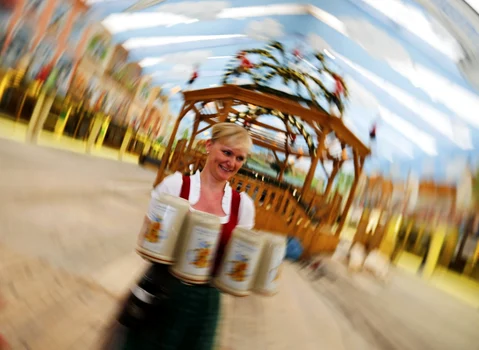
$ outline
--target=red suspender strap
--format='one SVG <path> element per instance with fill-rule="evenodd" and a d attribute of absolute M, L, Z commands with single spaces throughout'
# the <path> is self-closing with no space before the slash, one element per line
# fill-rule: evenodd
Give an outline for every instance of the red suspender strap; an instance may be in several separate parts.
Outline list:
<path fill-rule="evenodd" d="M 216 257 L 215 262 L 214 274 L 218 273 L 217 272 L 226 247 L 232 234 L 232 232 L 236 226 L 238 222 L 240 201 L 241 199 L 240 194 L 236 191 L 232 190 L 232 197 L 230 213 L 230 218 L 228 223 L 224 224 L 222 228 L 221 238 Z"/>
<path fill-rule="evenodd" d="M 190 186 L 190 182 L 191 180 L 189 176 L 183 175 L 183 180 L 181 189 L 180 193 L 180 197 L 186 200 L 189 200 Z"/>
<path fill-rule="evenodd" d="M 240 194 L 236 191 L 232 190 L 232 197 L 230 213 L 230 217 L 228 223 L 224 224 L 222 229 L 222 233 L 221 237 L 220 246 L 226 246 L 231 236 L 232 232 L 236 226 L 238 222 L 240 199 Z"/>
<path fill-rule="evenodd" d="M 239 216 L 239 209 L 241 198 L 240 193 L 234 190 L 232 190 L 232 200 L 230 216 L 230 222 L 234 222 L 234 226 L 236 226 L 238 222 Z"/>

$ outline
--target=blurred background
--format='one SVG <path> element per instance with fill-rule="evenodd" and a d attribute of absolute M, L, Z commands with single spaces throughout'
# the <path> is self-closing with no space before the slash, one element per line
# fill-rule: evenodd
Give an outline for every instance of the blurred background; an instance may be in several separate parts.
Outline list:
<path fill-rule="evenodd" d="M 257 228 L 278 231 L 298 241 L 303 259 L 334 253 L 343 241 L 363 244 L 367 250 L 380 249 L 411 295 L 435 293 L 431 310 L 453 302 L 455 306 L 442 312 L 463 312 L 469 326 L 479 324 L 473 313 L 479 305 L 479 0 L 377 0 L 255 1 L 105 0 L 0 0 L 0 297 L 6 301 L 0 312 L 0 328 L 14 349 L 93 349 L 99 329 L 107 323 L 115 305 L 145 265 L 134 253 L 135 240 L 158 166 L 167 159 L 167 172 L 201 170 L 205 140 L 210 137 L 210 116 L 220 111 L 224 83 L 262 94 L 270 94 L 338 120 L 332 123 L 279 115 L 275 110 L 242 101 L 226 119 L 242 125 L 255 137 L 252 154 L 234 184 L 252 196 L 258 209 Z M 230 306 L 241 302 L 229 300 L 225 318 L 231 337 L 222 338 L 223 349 L 263 348 L 260 335 L 252 336 L 247 329 L 234 332 L 232 324 L 243 324 Z M 456 340 L 405 344 L 393 343 L 393 348 L 474 348 L 479 344 L 472 331 Z M 374 337 L 358 331 L 358 338 L 348 338 L 345 348 L 388 348 Z M 184 108 L 185 96 L 197 90 L 205 92 L 195 100 L 195 111 Z M 290 217 L 282 214 L 278 199 L 287 197 L 293 208 Z M 391 306 L 399 295 L 389 295 L 385 305 Z M 278 327 L 270 326 L 271 337 L 278 337 Z M 298 277 L 294 268 L 285 283 Z M 290 346 L 285 338 L 275 349 Z M 301 298 L 292 291 L 286 298 Z M 333 133 L 319 133 L 332 127 Z M 442 325 L 430 329 L 439 333 Z M 320 287 L 319 297 L 327 298 Z M 448 324 L 448 332 L 458 331 Z"/>

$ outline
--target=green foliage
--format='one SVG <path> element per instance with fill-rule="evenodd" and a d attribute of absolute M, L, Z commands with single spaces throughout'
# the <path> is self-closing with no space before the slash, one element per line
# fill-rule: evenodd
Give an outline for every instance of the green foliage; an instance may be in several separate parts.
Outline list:
<path fill-rule="evenodd" d="M 183 132 L 182 136 L 181 138 L 183 139 L 187 139 L 191 138 L 189 136 L 190 133 L 188 129 L 185 129 Z"/>
<path fill-rule="evenodd" d="M 339 192 L 343 196 L 350 192 L 354 179 L 354 175 L 341 172 L 340 171 L 338 178 L 338 179 L 335 185 L 335 190 Z"/>
<path fill-rule="evenodd" d="M 101 35 L 95 35 L 90 41 L 88 45 L 88 51 L 92 53 L 93 55 L 101 60 L 104 60 L 106 56 L 108 51 L 108 47 L 107 44 Z"/>

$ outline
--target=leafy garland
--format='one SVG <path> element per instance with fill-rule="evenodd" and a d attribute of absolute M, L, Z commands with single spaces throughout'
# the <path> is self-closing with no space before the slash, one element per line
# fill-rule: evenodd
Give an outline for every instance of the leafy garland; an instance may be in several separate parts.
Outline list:
<path fill-rule="evenodd" d="M 259 85 L 268 86 L 273 78 L 280 77 L 285 85 L 287 86 L 291 83 L 296 86 L 296 92 L 299 96 L 302 86 L 307 92 L 311 101 L 316 107 L 321 108 L 317 100 L 324 97 L 330 106 L 335 105 L 342 116 L 345 108 L 345 101 L 349 95 L 348 90 L 343 78 L 329 68 L 326 60 L 324 54 L 317 52 L 313 54 L 311 60 L 307 61 L 313 72 L 321 75 L 325 73 L 329 74 L 337 83 L 343 85 L 340 92 L 335 91 L 331 92 L 324 86 L 323 82 L 311 73 L 300 71 L 291 65 L 292 60 L 291 55 L 287 53 L 283 45 L 278 42 L 272 42 L 264 49 L 254 49 L 244 50 L 234 58 L 230 62 L 223 77 L 223 84 L 233 83 L 233 77 L 238 77 L 244 74 L 250 76 L 255 85 Z M 259 56 L 259 62 L 255 63 L 244 64 L 246 55 L 252 55 Z"/>

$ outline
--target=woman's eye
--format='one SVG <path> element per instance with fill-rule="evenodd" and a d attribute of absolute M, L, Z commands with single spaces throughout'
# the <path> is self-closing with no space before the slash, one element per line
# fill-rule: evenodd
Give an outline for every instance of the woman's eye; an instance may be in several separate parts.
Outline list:
<path fill-rule="evenodd" d="M 223 151 L 224 154 L 228 156 L 232 155 L 231 154 L 231 152 L 229 151 Z"/>
<path fill-rule="evenodd" d="M 237 160 L 241 162 L 245 161 L 244 160 L 244 157 L 237 157 Z"/>

